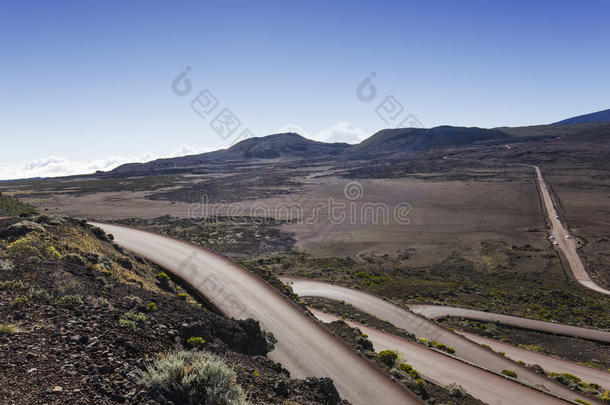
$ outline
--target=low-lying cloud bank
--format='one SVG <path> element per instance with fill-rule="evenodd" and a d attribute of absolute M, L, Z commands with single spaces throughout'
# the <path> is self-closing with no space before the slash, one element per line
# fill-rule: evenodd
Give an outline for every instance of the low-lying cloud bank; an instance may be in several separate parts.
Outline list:
<path fill-rule="evenodd" d="M 133 157 L 117 156 L 89 161 L 78 161 L 59 156 L 51 156 L 38 160 L 25 163 L 0 163 L 0 180 L 6 180 L 45 177 L 57 177 L 81 174 L 90 174 L 99 171 L 108 171 L 126 163 L 146 162 L 160 158 L 167 158 L 208 152 L 212 149 L 202 150 L 183 144 L 178 150 L 170 154 L 163 155 L 148 153 Z M 309 139 L 325 142 L 344 142 L 352 144 L 357 143 L 365 139 L 369 134 L 365 133 L 362 129 L 347 121 L 342 121 L 311 135 L 303 128 L 293 124 L 288 124 L 273 133 L 295 132 Z"/>
<path fill-rule="evenodd" d="M 38 160 L 25 163 L 0 163 L 0 180 L 22 179 L 26 178 L 45 177 L 56 177 L 80 174 L 89 174 L 94 173 L 99 170 L 104 171 L 111 170 L 125 163 L 144 162 L 160 158 L 181 156 L 206 152 L 208 150 L 199 150 L 187 145 L 182 145 L 178 150 L 167 155 L 160 155 L 149 153 L 133 157 L 117 156 L 89 161 L 77 161 L 58 156 L 51 156 Z"/>
<path fill-rule="evenodd" d="M 331 143 L 334 142 L 341 142 L 353 144 L 358 143 L 370 136 L 365 131 L 351 123 L 346 121 L 340 121 L 332 126 L 322 130 L 314 134 L 310 134 L 303 128 L 297 125 L 292 124 L 288 124 L 275 131 L 275 133 L 294 132 L 312 140 Z"/>

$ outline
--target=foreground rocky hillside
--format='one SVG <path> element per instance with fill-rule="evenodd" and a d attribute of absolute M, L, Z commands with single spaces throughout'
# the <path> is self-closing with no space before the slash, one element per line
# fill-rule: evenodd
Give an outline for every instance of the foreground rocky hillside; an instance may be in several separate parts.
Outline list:
<path fill-rule="evenodd" d="M 331 379 L 293 380 L 285 369 L 265 357 L 273 345 L 273 337 L 265 333 L 254 320 L 235 321 L 213 312 L 155 266 L 112 243 L 112 236 L 75 219 L 55 216 L 35 216 L 28 218 L 0 218 L 0 365 L 3 383 L 0 387 L 0 404 L 64 403 L 81 404 L 148 403 L 273 403 L 334 404 L 341 402 Z M 192 384 L 204 380 L 207 384 Z"/>

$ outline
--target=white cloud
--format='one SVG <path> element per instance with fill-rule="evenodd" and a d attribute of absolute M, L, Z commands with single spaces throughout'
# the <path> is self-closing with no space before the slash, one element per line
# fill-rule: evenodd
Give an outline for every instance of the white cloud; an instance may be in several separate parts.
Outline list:
<path fill-rule="evenodd" d="M 344 142 L 353 144 L 358 143 L 370 136 L 365 131 L 351 123 L 346 121 L 340 121 L 332 126 L 322 130 L 314 134 L 311 134 L 302 127 L 294 124 L 288 124 L 275 131 L 275 133 L 290 132 L 295 132 L 309 139 L 325 142 Z"/>
<path fill-rule="evenodd" d="M 133 157 L 117 156 L 106 158 L 97 159 L 92 161 L 80 161 L 70 160 L 64 157 L 50 156 L 49 157 L 25 163 L 0 163 L 0 180 L 19 179 L 37 177 L 55 177 L 82 174 L 88 174 L 93 173 L 99 170 L 104 171 L 111 170 L 124 163 L 145 162 L 160 158 L 182 156 L 192 154 L 202 153 L 210 150 L 199 150 L 187 145 L 181 145 L 179 149 L 167 155 L 161 155 L 149 153 Z"/>

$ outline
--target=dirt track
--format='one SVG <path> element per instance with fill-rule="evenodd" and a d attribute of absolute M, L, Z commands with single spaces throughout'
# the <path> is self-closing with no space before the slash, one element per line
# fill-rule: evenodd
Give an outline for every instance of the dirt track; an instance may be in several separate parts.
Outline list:
<path fill-rule="evenodd" d="M 464 388 L 471 395 L 491 405 L 511 405 L 518 402 L 529 404 L 555 404 L 564 402 L 506 378 L 473 366 L 420 345 L 409 341 L 351 321 L 346 321 L 350 326 L 358 328 L 367 335 L 377 352 L 384 350 L 395 350 L 402 354 L 407 361 L 426 378 L 442 386 L 457 384 Z M 315 316 L 325 322 L 332 322 L 341 318 L 316 310 L 310 309 Z"/>
<path fill-rule="evenodd" d="M 375 296 L 356 290 L 316 281 L 287 277 L 282 277 L 282 281 L 290 285 L 298 295 L 305 296 L 322 297 L 347 302 L 360 309 L 416 335 L 417 338 L 422 337 L 442 343 L 455 349 L 455 356 L 463 360 L 499 374 L 505 369 L 516 371 L 519 381 L 530 386 L 542 384 L 552 393 L 558 397 L 571 401 L 577 398 L 593 403 L 594 401 L 570 390 L 563 386 L 535 372 L 446 329 L 422 317 Z M 515 391 L 515 398 L 519 398 L 519 393 Z"/>
<path fill-rule="evenodd" d="M 116 242 L 128 249 L 158 264 L 187 282 L 227 315 L 238 319 L 253 318 L 259 321 L 263 329 L 272 332 L 278 341 L 269 357 L 289 370 L 293 378 L 303 378 L 313 376 L 332 378 L 341 396 L 354 404 L 421 404 L 421 400 L 398 384 L 366 360 L 357 355 L 351 348 L 330 334 L 328 330 L 308 317 L 305 312 L 259 278 L 225 258 L 200 247 L 160 235 L 113 225 L 95 223 L 114 237 Z"/>
<path fill-rule="evenodd" d="M 540 192 L 544 203 L 551 226 L 551 233 L 554 237 L 553 241 L 558 244 L 554 246 L 559 248 L 564 255 L 577 282 L 589 289 L 606 295 L 610 295 L 610 290 L 605 289 L 593 282 L 586 271 L 582 262 L 577 252 L 577 243 L 575 239 L 571 237 L 567 239 L 569 232 L 563 224 L 561 220 L 557 215 L 554 205 L 546 184 L 543 178 L 539 167 L 535 166 L 529 166 L 536 170 Z"/>
<path fill-rule="evenodd" d="M 501 324 L 560 335 L 587 339 L 606 343 L 610 343 L 610 332 L 548 322 L 508 315 L 499 314 L 469 309 L 437 305 L 417 304 L 408 306 L 411 311 L 431 319 L 438 319 L 448 317 L 461 317 L 469 319 L 487 322 L 497 322 Z"/>
<path fill-rule="evenodd" d="M 586 366 L 528 350 L 523 349 L 515 346 L 492 339 L 461 331 L 456 332 L 479 344 L 486 344 L 496 351 L 500 352 L 504 352 L 506 356 L 516 361 L 520 360 L 528 364 L 539 364 L 546 372 L 567 373 L 575 375 L 588 382 L 594 382 L 599 384 L 606 390 L 610 390 L 610 373 L 602 370 Z"/>

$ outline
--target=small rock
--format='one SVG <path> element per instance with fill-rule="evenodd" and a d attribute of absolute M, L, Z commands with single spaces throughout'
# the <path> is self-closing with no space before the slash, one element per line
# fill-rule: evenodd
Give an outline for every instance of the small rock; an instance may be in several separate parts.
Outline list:
<path fill-rule="evenodd" d="M 37 368 L 32 368 L 26 371 L 28 372 L 25 373 L 29 374 L 33 373 L 37 371 Z"/>
<path fill-rule="evenodd" d="M 63 388 L 60 386 L 56 386 L 50 391 L 54 393 L 59 393 L 63 392 Z"/>

